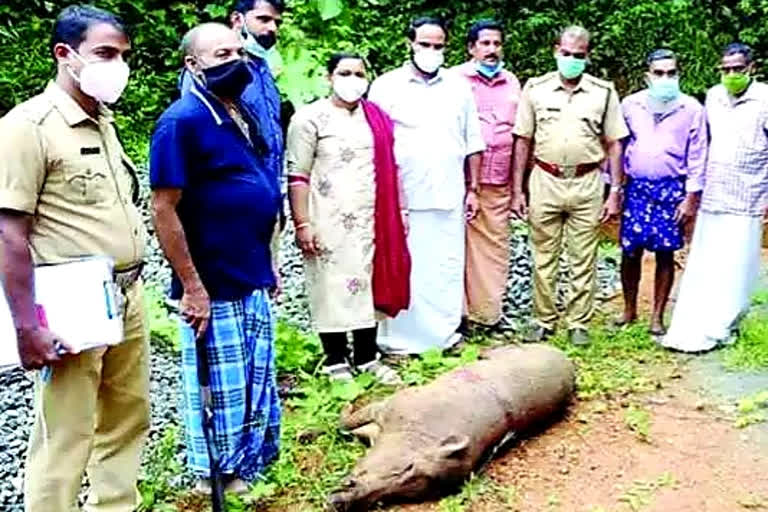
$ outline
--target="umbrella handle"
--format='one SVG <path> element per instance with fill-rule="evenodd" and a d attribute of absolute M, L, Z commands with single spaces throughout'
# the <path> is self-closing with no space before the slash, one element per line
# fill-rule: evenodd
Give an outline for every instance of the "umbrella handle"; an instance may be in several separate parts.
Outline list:
<path fill-rule="evenodd" d="M 200 389 L 202 416 L 202 427 L 209 457 L 210 468 L 212 512 L 226 512 L 226 507 L 220 463 L 220 457 L 215 442 L 215 422 L 213 406 L 213 398 L 210 386 L 210 368 L 208 364 L 206 341 L 207 331 L 196 338 L 196 351 L 197 373 Z"/>

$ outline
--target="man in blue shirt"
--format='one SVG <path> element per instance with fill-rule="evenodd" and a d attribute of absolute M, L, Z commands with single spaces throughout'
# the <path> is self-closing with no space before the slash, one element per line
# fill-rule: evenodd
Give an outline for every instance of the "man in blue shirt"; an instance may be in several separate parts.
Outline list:
<path fill-rule="evenodd" d="M 240 35 L 247 54 L 248 68 L 253 78 L 242 94 L 242 100 L 254 114 L 260 126 L 261 132 L 269 148 L 268 165 L 280 174 L 281 192 L 283 199 L 288 191 L 283 172 L 284 135 L 281 120 L 281 106 L 280 97 L 274 78 L 279 71 L 281 60 L 275 47 L 285 5 L 283 0 L 238 0 L 230 17 L 231 28 Z M 189 72 L 185 67 L 180 80 L 182 95 L 187 93 L 193 81 Z M 283 207 L 280 211 L 281 228 L 285 220 Z"/>
<path fill-rule="evenodd" d="M 203 336 L 210 368 L 217 450 L 221 456 L 220 466 L 232 492 L 247 491 L 247 482 L 252 481 L 278 453 L 280 407 L 276 389 L 273 322 L 269 291 L 275 284 L 270 245 L 280 204 L 279 171 L 272 165 L 270 147 L 262 125 L 241 95 L 252 80 L 241 39 L 227 26 L 211 22 L 191 30 L 183 39 L 184 63 L 192 80 L 189 91 L 167 109 L 158 121 L 152 139 L 150 154 L 153 217 L 159 241 L 173 270 L 172 297 L 181 300 L 182 327 L 181 334 L 188 463 L 200 477 L 198 489 L 209 491 L 209 460 L 202 425 L 194 340 Z"/>

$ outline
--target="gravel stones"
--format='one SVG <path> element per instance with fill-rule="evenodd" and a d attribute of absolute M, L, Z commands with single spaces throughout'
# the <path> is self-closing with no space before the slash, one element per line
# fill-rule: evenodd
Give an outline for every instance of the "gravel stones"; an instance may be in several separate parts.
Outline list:
<path fill-rule="evenodd" d="M 23 468 L 29 435 L 33 421 L 33 382 L 30 374 L 18 369 L 0 374 L 0 509 L 4 512 L 23 512 Z M 151 367 L 151 428 L 149 436 L 149 443 L 158 442 L 167 426 L 181 424 L 180 391 L 181 381 L 179 356 L 153 350 L 150 361 Z M 68 463 L 63 459 L 62 464 Z"/>

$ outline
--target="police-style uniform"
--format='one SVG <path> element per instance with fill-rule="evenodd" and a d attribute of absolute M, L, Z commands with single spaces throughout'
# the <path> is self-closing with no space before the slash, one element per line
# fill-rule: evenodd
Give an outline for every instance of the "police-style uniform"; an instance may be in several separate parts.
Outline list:
<path fill-rule="evenodd" d="M 148 325 L 144 310 L 140 271 L 145 249 L 145 230 L 133 200 L 138 188 L 135 169 L 123 150 L 115 131 L 111 113 L 104 108 L 94 120 L 57 83 L 50 83 L 43 93 L 19 105 L 0 120 L 0 208 L 33 215 L 30 248 L 35 263 L 59 263 L 91 255 L 110 256 L 116 263 L 116 279 L 124 297 L 124 341 L 116 346 L 91 350 L 65 358 L 53 366 L 49 381 L 35 377 L 35 421 L 30 441 L 25 476 L 25 506 L 27 512 L 70 512 L 76 509 L 82 473 L 86 468 L 92 489 L 85 510 L 95 512 L 131 512 L 140 503 L 136 485 L 140 456 L 149 426 Z"/>
<path fill-rule="evenodd" d="M 536 321 L 542 327 L 553 329 L 558 318 L 556 306 L 556 281 L 564 234 L 570 269 L 570 292 L 565 315 L 568 329 L 585 328 L 593 313 L 596 284 L 596 264 L 599 218 L 603 202 L 603 182 L 599 169 L 606 157 L 605 142 L 627 137 L 628 130 L 620 110 L 619 97 L 611 83 L 584 73 L 577 87 L 569 91 L 564 86 L 557 71 L 529 80 L 524 88 L 518 108 L 514 131 L 515 135 L 533 140 L 534 167 L 529 182 L 529 217 L 534 258 L 534 313 Z"/>

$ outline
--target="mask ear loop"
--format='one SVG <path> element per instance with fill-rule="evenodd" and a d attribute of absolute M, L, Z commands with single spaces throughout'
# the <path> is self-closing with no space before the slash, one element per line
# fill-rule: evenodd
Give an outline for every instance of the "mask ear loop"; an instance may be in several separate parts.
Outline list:
<path fill-rule="evenodd" d="M 64 46 L 81 62 L 84 66 L 89 64 L 77 51 L 68 44 L 65 43 Z M 80 83 L 80 77 L 75 74 L 70 64 L 66 64 L 66 68 L 68 73 L 72 79 L 79 83 Z"/>

